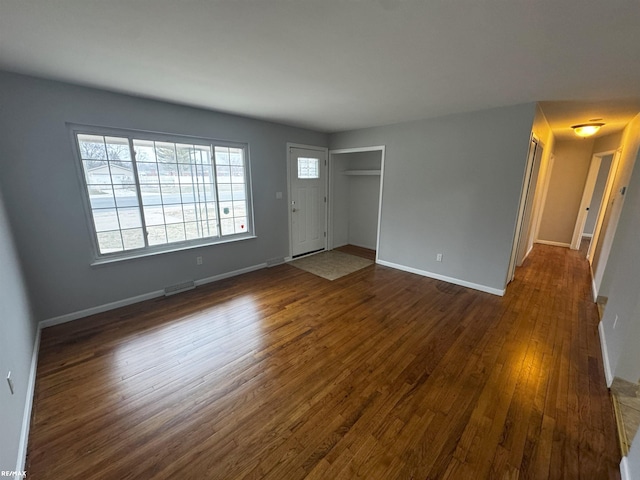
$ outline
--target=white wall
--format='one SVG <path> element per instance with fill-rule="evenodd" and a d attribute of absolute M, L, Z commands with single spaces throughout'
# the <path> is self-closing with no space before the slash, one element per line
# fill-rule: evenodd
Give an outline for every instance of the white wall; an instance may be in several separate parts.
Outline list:
<path fill-rule="evenodd" d="M 534 113 L 534 104 L 520 105 L 387 126 L 333 134 L 330 138 L 331 148 L 349 148 L 373 145 L 386 145 L 384 185 L 379 252 L 380 261 L 429 274 L 447 278 L 496 293 L 505 288 L 508 265 L 514 239 L 515 225 Z M 436 253 L 443 253 L 443 262 L 436 262 Z"/>
<path fill-rule="evenodd" d="M 15 470 L 19 452 L 24 413 L 27 400 L 29 376 L 36 331 L 35 324 L 32 319 L 28 296 L 4 206 L 4 201 L 0 192 L 0 369 L 0 470 Z M 11 395 L 6 379 L 9 370 L 14 381 L 15 393 Z"/>
<path fill-rule="evenodd" d="M 0 182 L 5 194 L 7 212 L 13 227 L 27 282 L 33 295 L 34 313 L 38 321 L 148 293 L 188 279 L 196 280 L 264 263 L 268 259 L 283 258 L 288 255 L 288 222 L 286 197 L 277 201 L 275 192 L 286 192 L 286 142 L 327 146 L 327 136 L 321 133 L 240 117 L 0 72 L 1 109 L 0 114 Z M 93 256 L 90 233 L 81 199 L 82 191 L 72 153 L 72 143 L 65 122 L 165 132 L 244 142 L 249 142 L 256 232 L 259 238 L 121 262 L 98 267 L 90 267 Z M 204 265 L 196 266 L 195 256 L 203 256 Z"/>

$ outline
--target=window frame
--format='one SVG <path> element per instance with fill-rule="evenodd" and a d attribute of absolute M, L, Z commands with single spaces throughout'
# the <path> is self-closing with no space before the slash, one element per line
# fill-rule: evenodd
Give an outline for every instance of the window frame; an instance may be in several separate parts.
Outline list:
<path fill-rule="evenodd" d="M 255 229 L 249 142 L 242 142 L 179 134 L 140 130 L 67 123 L 77 172 L 77 176 L 82 192 L 82 201 L 87 229 L 91 242 L 93 251 L 92 266 L 180 251 L 214 245 L 231 243 L 257 237 Z M 140 194 L 140 180 L 137 174 L 137 163 L 133 149 L 133 140 L 142 140 L 159 142 L 184 143 L 209 147 L 211 151 L 212 166 L 214 173 L 215 202 L 218 213 L 216 220 L 218 235 L 214 237 L 207 237 L 155 245 L 148 245 L 148 239 L 144 247 L 113 252 L 101 253 L 91 201 L 77 135 L 92 135 L 120 137 L 128 140 L 133 165 L 138 204 L 143 229 L 147 228 L 144 213 L 144 206 Z M 247 220 L 247 232 L 222 235 L 219 200 L 215 151 L 215 146 L 242 149 L 245 173 Z M 143 231 L 143 236 L 148 234 Z"/>

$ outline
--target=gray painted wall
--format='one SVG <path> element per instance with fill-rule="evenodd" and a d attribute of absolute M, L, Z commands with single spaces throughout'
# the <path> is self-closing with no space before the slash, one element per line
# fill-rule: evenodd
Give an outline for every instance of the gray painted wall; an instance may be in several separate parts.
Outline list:
<path fill-rule="evenodd" d="M 368 129 L 333 134 L 330 138 L 331 148 L 347 148 L 386 144 L 384 183 L 379 254 L 381 260 L 499 290 L 504 288 L 514 236 L 516 219 L 534 113 L 534 103 Z M 436 262 L 436 253 L 444 253 L 443 262 Z"/>
<path fill-rule="evenodd" d="M 251 119 L 0 72 L 1 109 L 0 115 L 0 185 L 5 193 L 7 212 L 14 231 L 25 274 L 32 295 L 36 319 L 42 320 L 151 292 L 188 279 L 200 279 L 263 263 L 268 259 L 288 256 L 287 197 L 276 201 L 275 192 L 286 192 L 286 141 L 327 147 L 327 135 L 320 133 Z M 72 153 L 72 146 L 65 122 L 145 130 L 215 138 L 249 143 L 252 175 L 255 224 L 258 238 L 94 267 L 89 266 L 93 256 L 89 231 L 81 200 L 82 191 Z M 204 265 L 196 266 L 195 255 L 203 256 Z"/>
<path fill-rule="evenodd" d="M 545 204 L 540 223 L 538 235 L 539 240 L 570 244 L 572 239 L 592 155 L 593 145 L 593 139 L 557 140 L 554 149 L 555 159 L 552 170 Z"/>
<path fill-rule="evenodd" d="M 592 197 L 583 232 L 585 234 L 593 235 L 597 218 L 600 208 L 606 185 L 607 180 L 613 157 L 613 155 L 608 155 L 602 158 L 598 172 L 598 174 L 594 188 Z"/>
<path fill-rule="evenodd" d="M 640 306 L 638 272 L 640 272 L 640 168 L 634 168 L 628 188 L 625 203 L 621 214 L 611 252 L 610 260 L 607 266 L 607 273 L 610 277 L 610 288 L 608 300 L 602 321 L 609 355 L 609 360 L 613 374 L 632 382 L 637 382 L 640 378 L 640 350 L 637 345 L 640 334 Z M 616 328 L 612 328 L 615 322 Z"/>
<path fill-rule="evenodd" d="M 0 195 L 0 368 L 0 470 L 15 470 L 18 455 L 24 410 L 27 402 L 27 391 L 31 361 L 36 332 L 35 324 L 32 320 L 28 296 L 8 222 L 1 192 Z M 11 370 L 16 392 L 12 396 L 5 380 L 9 371 Z"/>

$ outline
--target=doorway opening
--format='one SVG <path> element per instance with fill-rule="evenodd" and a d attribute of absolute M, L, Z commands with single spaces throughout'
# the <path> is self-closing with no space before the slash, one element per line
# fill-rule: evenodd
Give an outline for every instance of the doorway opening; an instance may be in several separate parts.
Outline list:
<path fill-rule="evenodd" d="M 606 211 L 611 195 L 620 155 L 619 149 L 595 154 L 592 158 L 574 231 L 571 248 L 583 252 L 587 259 L 592 263 L 595 249 L 601 232 Z"/>
<path fill-rule="evenodd" d="M 378 259 L 385 148 L 384 146 L 367 147 L 335 150 L 329 151 L 329 224 L 328 249 L 339 249 L 348 253 L 360 256 L 369 256 Z"/>

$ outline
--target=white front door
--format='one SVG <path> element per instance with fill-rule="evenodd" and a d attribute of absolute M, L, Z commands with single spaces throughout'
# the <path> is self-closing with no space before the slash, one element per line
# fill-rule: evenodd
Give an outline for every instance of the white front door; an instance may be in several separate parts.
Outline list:
<path fill-rule="evenodd" d="M 294 257 L 326 248 L 326 234 L 325 230 L 326 220 L 326 151 L 291 147 L 289 151 L 290 198 L 289 199 L 292 254 Z"/>

